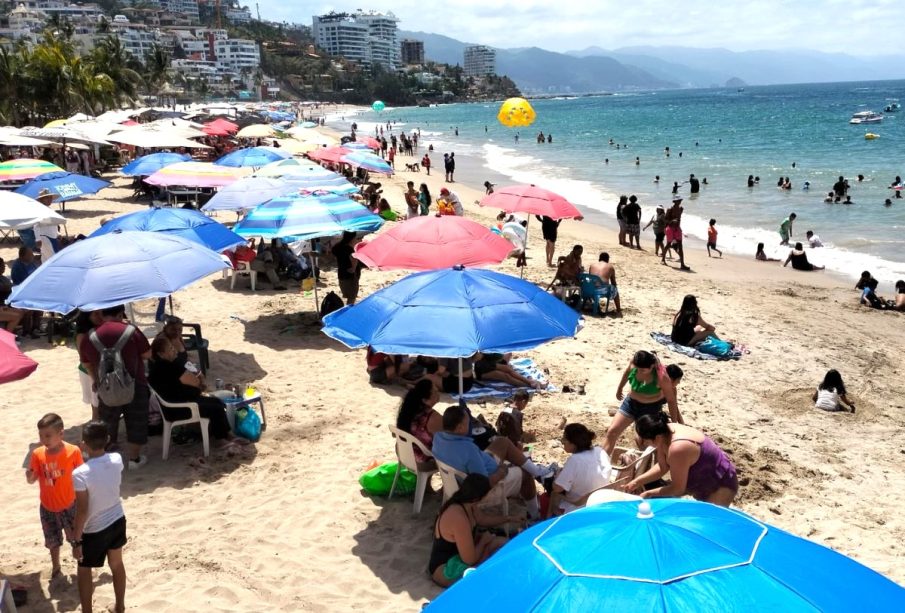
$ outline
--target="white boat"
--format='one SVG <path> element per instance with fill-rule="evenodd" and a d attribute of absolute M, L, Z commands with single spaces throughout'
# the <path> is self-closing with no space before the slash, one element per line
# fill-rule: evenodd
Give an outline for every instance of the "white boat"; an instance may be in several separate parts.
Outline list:
<path fill-rule="evenodd" d="M 853 114 L 850 120 L 850 124 L 880 123 L 883 119 L 883 115 L 872 111 L 861 111 Z"/>

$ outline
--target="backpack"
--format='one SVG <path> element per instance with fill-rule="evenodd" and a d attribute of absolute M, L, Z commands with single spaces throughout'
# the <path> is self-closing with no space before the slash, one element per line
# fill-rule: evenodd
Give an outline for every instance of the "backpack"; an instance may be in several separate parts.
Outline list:
<path fill-rule="evenodd" d="M 321 317 L 324 317 L 329 314 L 342 308 L 344 305 L 342 298 L 333 291 L 330 291 L 323 299 L 321 303 L 320 312 Z"/>
<path fill-rule="evenodd" d="M 116 407 L 128 404 L 134 399 L 135 382 L 133 377 L 126 368 L 123 360 L 122 349 L 131 338 L 136 329 L 134 325 L 128 325 L 122 333 L 113 347 L 107 347 L 101 343 L 95 329 L 90 332 L 89 339 L 100 355 L 97 371 L 97 396 L 107 406 Z"/>

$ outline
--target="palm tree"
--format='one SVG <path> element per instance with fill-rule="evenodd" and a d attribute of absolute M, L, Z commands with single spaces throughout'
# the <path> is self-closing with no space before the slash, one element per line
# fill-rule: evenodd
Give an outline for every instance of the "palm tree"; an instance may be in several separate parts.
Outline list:
<path fill-rule="evenodd" d="M 170 64 L 170 58 L 163 47 L 155 43 L 151 50 L 146 57 L 144 65 L 145 66 L 144 79 L 148 95 L 154 91 L 158 90 L 166 79 Z"/>
<path fill-rule="evenodd" d="M 114 83 L 113 104 L 130 103 L 135 100 L 139 85 L 143 83 L 142 78 L 135 69 L 136 63 L 129 52 L 125 50 L 120 40 L 117 36 L 110 35 L 100 40 L 92 51 L 88 58 L 89 62 L 97 72 L 99 76 L 104 73 Z"/>

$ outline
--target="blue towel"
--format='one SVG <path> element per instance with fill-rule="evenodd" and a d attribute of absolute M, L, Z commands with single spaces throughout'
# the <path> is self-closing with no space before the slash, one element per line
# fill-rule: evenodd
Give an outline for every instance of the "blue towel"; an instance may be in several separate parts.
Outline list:
<path fill-rule="evenodd" d="M 461 396 L 467 401 L 471 401 L 486 398 L 510 399 L 516 391 L 523 390 L 531 394 L 538 390 L 527 387 L 516 387 L 503 382 L 486 380 L 481 382 L 475 381 L 473 388 Z M 559 392 L 558 388 L 547 382 L 546 376 L 536 365 L 531 358 L 518 358 L 510 361 L 509 365 L 521 375 L 546 384 L 545 392 Z M 456 400 L 460 399 L 458 393 L 451 396 Z"/>
<path fill-rule="evenodd" d="M 671 349 L 688 357 L 701 360 L 714 360 L 718 361 L 733 360 L 739 360 L 743 354 L 743 350 L 735 349 L 729 354 L 725 356 L 717 356 L 704 353 L 693 347 L 685 346 L 674 342 L 669 334 L 658 332 L 651 332 L 650 335 L 655 341 Z"/>

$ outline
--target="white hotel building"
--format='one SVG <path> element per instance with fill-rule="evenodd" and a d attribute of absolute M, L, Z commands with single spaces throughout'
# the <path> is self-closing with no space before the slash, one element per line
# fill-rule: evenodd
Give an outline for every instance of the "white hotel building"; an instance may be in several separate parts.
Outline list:
<path fill-rule="evenodd" d="M 359 10 L 353 13 L 332 13 L 313 17 L 313 32 L 316 46 L 330 55 L 342 56 L 363 66 L 380 65 L 389 70 L 393 70 L 401 66 L 400 49 L 397 24 L 399 20 L 391 13 Z"/>

